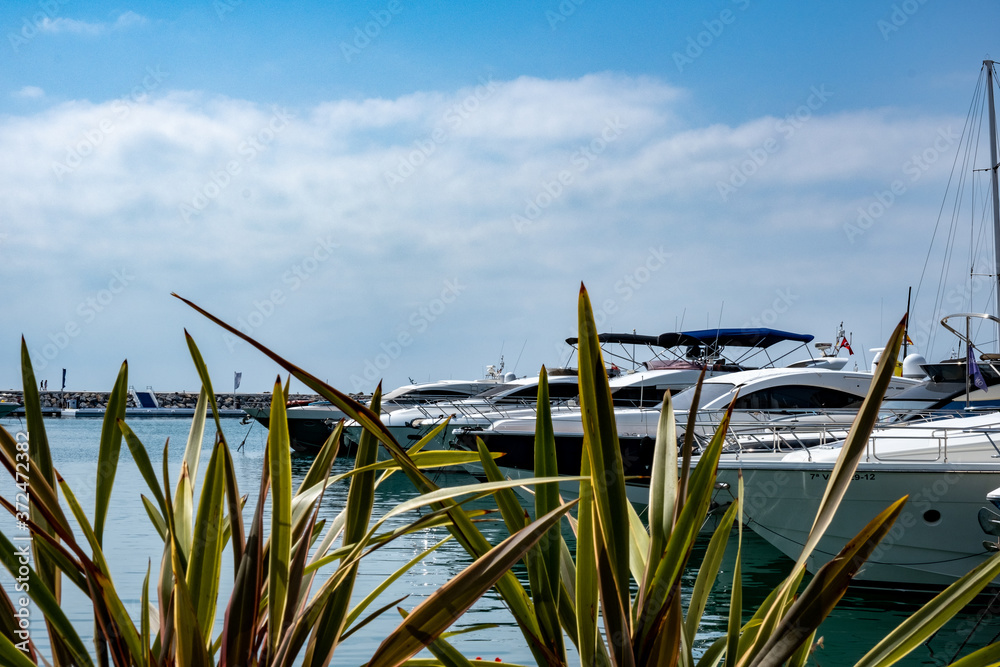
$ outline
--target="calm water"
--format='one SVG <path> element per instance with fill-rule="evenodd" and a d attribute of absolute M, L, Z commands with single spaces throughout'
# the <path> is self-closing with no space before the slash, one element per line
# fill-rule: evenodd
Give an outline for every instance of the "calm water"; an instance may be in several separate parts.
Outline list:
<path fill-rule="evenodd" d="M 134 618 L 138 618 L 142 582 L 148 567 L 158 570 L 163 547 L 138 498 L 148 491 L 124 445 L 105 538 L 107 555 L 118 589 Z M 849 593 L 821 629 L 824 647 L 815 654 L 816 665 L 851 665 L 918 607 L 924 600 L 896 592 Z M 100 420 L 51 419 L 45 422 L 55 463 L 88 512 L 92 514 Z M 489 592 L 464 617 L 455 629 L 488 622 L 496 627 L 465 634 L 452 641 L 468 656 L 531 664 L 531 654 L 500 598 Z M 904 664 L 946 665 L 965 643 L 964 653 L 993 641 L 1000 630 L 1000 606 L 985 598 L 955 619 L 922 647 L 912 653 Z M 469 563 L 469 558 L 458 544 L 451 540 L 389 588 L 371 609 L 406 596 L 401 606 L 410 610 Z M 744 609 L 753 609 L 790 569 L 791 562 L 749 531 L 744 533 L 743 558 Z M 247 519 L 255 506 L 267 432 L 257 424 L 250 426 L 231 418 L 223 421 L 226 437 L 232 447 L 241 493 L 248 494 Z M 405 536 L 367 557 L 362 563 L 355 596 L 359 600 L 399 567 L 446 536 L 445 531 L 438 529 Z M 171 481 L 175 484 L 189 425 L 185 419 L 135 419 L 129 423 L 143 441 L 158 471 L 165 441 L 170 440 Z M 726 631 L 729 590 L 736 549 L 735 537 L 731 542 L 721 576 L 705 614 L 696 647 L 701 650 Z M 380 641 L 400 622 L 394 610 L 354 634 L 336 650 L 336 664 L 361 664 L 369 659 Z M 399 473 L 377 490 L 375 517 L 414 494 L 407 479 Z M 89 603 L 81 593 L 67 588 L 63 605 L 80 632 L 89 640 L 93 621 Z M 347 484 L 334 486 L 324 498 L 321 517 L 336 517 L 346 501 Z M 481 530 L 495 544 L 508 535 L 502 525 L 485 523 Z M 292 474 L 298 482 L 307 472 L 311 459 L 294 457 Z M 440 473 L 435 480 L 443 486 L 474 481 L 462 475 Z M 44 628 L 36 612 L 32 627 L 34 640 L 44 647 Z M 232 584 L 232 558 L 223 561 L 222 588 Z M 14 519 L 0 517 L 0 530 L 14 536 Z M 24 428 L 18 420 L 7 418 L 0 423 L 13 433 Z M 213 436 L 209 433 L 204 442 L 202 468 L 207 463 Z M 0 491 L 9 498 L 14 486 L 9 479 L 2 480 Z M 8 592 L 12 589 L 12 576 L 4 569 L 1 577 Z M 337 472 L 349 469 L 349 462 L 337 463 Z M 224 609 L 220 609 L 215 632 L 219 632 Z M 688 586 L 693 584 L 696 571 L 688 572 Z M 402 517 L 392 525 L 405 523 Z"/>

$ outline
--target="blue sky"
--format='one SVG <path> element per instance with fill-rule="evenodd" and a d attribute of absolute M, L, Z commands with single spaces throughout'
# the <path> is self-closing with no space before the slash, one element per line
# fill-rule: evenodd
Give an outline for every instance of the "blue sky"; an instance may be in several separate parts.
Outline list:
<path fill-rule="evenodd" d="M 0 355 L 1 386 L 19 387 L 19 337 L 26 336 L 40 378 L 55 386 L 64 367 L 70 389 L 109 389 L 121 360 L 129 359 L 132 384 L 166 390 L 198 388 L 182 336 L 185 327 L 195 336 L 221 389 L 241 370 L 246 391 L 268 390 L 278 369 L 245 344 L 230 339 L 168 294 L 177 291 L 349 392 L 370 389 L 380 376 L 390 388 L 408 381 L 479 376 L 501 357 L 521 376 L 565 361 L 580 281 L 588 286 L 604 330 L 659 333 L 675 329 L 762 324 L 831 339 L 841 320 L 861 350 L 879 346 L 905 308 L 908 288 L 918 284 L 982 60 L 1000 51 L 986 33 L 999 17 L 996 3 L 935 1 L 766 4 L 752 0 L 701 3 L 513 2 L 480 5 L 393 1 L 296 4 L 242 0 L 113 3 L 45 0 L 0 5 L 0 268 L 9 291 Z M 952 276 L 944 278 L 943 305 L 933 304 L 939 276 L 932 266 L 924 279 L 913 316 L 927 333 L 942 313 L 986 308 L 993 288 Z M 950 339 L 918 339 L 929 359 L 948 355 Z M 878 214 L 858 228 L 862 210 Z"/>

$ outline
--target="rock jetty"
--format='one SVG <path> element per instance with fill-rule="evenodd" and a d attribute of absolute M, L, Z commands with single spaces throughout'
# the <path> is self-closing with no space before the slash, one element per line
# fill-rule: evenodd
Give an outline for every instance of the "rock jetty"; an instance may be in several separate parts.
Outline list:
<path fill-rule="evenodd" d="M 39 391 L 42 408 L 60 408 L 65 407 L 88 408 L 106 408 L 110 392 L 74 391 Z M 271 393 L 250 394 L 236 393 L 216 394 L 220 409 L 234 409 L 268 407 L 271 402 Z M 198 392 L 194 392 L 154 392 L 161 408 L 196 408 Z M 23 403 L 23 395 L 22 391 L 0 391 L 0 401 L 6 402 Z M 289 401 L 313 401 L 320 400 L 320 396 L 313 394 L 291 394 Z M 128 407 L 138 407 L 131 393 L 128 398 Z"/>

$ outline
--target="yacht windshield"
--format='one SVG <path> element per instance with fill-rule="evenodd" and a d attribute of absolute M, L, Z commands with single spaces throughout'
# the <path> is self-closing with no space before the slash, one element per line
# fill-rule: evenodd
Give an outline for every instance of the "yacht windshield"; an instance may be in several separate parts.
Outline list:
<path fill-rule="evenodd" d="M 705 383 L 702 387 L 701 395 L 699 401 L 699 405 L 703 407 L 728 393 L 734 389 L 735 385 L 728 383 Z M 692 386 L 680 392 L 671 398 L 675 412 L 686 411 L 690 411 L 695 394 L 696 387 Z"/>

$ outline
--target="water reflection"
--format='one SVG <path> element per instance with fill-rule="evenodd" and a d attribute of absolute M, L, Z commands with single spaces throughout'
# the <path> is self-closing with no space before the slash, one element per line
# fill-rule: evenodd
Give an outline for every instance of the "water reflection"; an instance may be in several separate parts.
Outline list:
<path fill-rule="evenodd" d="M 124 446 L 104 543 L 115 546 L 107 554 L 116 584 L 132 617 L 138 619 L 141 585 L 148 567 L 157 572 L 163 547 L 138 498 L 150 493 Z M 850 591 L 818 632 L 825 639 L 814 660 L 823 665 L 852 664 L 927 599 L 894 592 Z M 455 637 L 453 642 L 466 656 L 532 664 L 532 657 L 524 639 L 499 596 L 491 591 L 473 606 L 454 630 L 485 623 L 499 626 Z M 52 420 L 44 422 L 56 465 L 88 511 L 92 509 L 101 420 Z M 1000 606 L 985 597 L 956 618 L 903 662 L 909 665 L 945 665 L 957 653 L 967 653 L 990 642 L 1000 631 Z M 403 597 L 400 607 L 410 610 L 472 562 L 462 547 L 451 539 L 405 575 L 390 585 L 369 610 Z M 448 535 L 444 528 L 434 528 L 403 535 L 363 559 L 352 600 L 358 602 L 404 564 Z M 744 621 L 791 568 L 791 562 L 750 531 L 746 531 L 742 553 Z M 249 522 L 257 502 L 267 431 L 227 418 L 222 426 L 234 453 L 233 460 L 241 493 L 248 495 L 244 519 Z M 169 439 L 170 482 L 174 485 L 188 436 L 189 422 L 181 419 L 147 419 L 128 422 L 146 445 L 155 469 L 160 472 L 164 443 Z M 725 632 L 737 544 L 733 533 L 694 648 L 699 654 Z M 369 659 L 379 642 L 400 622 L 394 609 L 350 637 L 337 651 L 337 663 L 359 664 Z M 404 474 L 395 473 L 379 487 L 375 497 L 374 518 L 416 494 Z M 92 612 L 87 598 L 67 584 L 63 607 L 88 644 L 93 625 Z M 333 485 L 324 496 L 318 516 L 329 524 L 345 507 L 349 484 L 345 481 Z M 477 524 L 490 542 L 497 544 L 509 535 L 498 514 L 491 514 Z M 431 472 L 431 477 L 440 487 L 472 483 L 474 478 L 458 473 Z M 308 473 L 311 457 L 293 456 L 292 472 L 296 487 Z M 227 596 L 233 579 L 232 558 L 224 558 L 219 596 Z M 404 526 L 428 509 L 387 520 L 384 531 Z M 32 636 L 48 653 L 40 615 L 33 614 Z M 210 454 L 214 433 L 210 423 L 202 449 L 202 470 Z M 705 536 L 699 539 L 691 562 L 698 563 L 709 539 Z M 685 597 L 689 595 L 697 573 L 691 568 L 684 576 Z M 11 498 L 14 486 L 9 478 L 0 481 L 0 493 Z M 491 500 L 469 502 L 467 509 L 495 509 Z M 336 461 L 333 475 L 351 470 L 351 461 Z M 17 420 L 5 419 L 2 424 L 12 433 L 24 428 Z M 0 520 L 0 528 L 10 536 L 14 530 L 14 519 Z M 9 592 L 14 585 L 10 574 L 4 570 L 1 579 Z M 525 567 L 519 565 L 514 572 L 526 585 Z M 563 533 L 573 551 L 572 534 L 564 524 Z M 219 611 L 215 633 L 221 630 L 224 606 Z M 320 583 L 332 566 L 316 579 Z"/>

